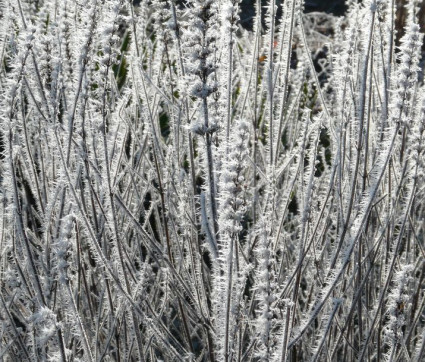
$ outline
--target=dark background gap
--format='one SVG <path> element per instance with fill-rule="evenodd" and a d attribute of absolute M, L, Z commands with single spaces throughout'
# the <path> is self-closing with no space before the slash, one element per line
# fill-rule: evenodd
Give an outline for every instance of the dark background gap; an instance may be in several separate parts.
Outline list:
<path fill-rule="evenodd" d="M 347 8 L 345 4 L 345 0 L 305 0 L 304 13 L 315 12 L 317 11 L 322 12 L 331 13 L 337 16 L 340 16 L 344 14 Z M 254 5 L 257 0 L 242 0 L 241 5 L 240 20 L 241 18 L 241 25 L 248 30 L 252 30 L 253 22 L 253 18 L 255 15 Z M 282 0 L 276 0 L 276 4 L 278 5 L 278 10 L 277 17 L 279 18 L 281 13 L 281 9 Z M 266 5 L 268 1 L 262 0 L 262 4 Z"/>
<path fill-rule="evenodd" d="M 333 14 L 339 16 L 344 14 L 346 10 L 345 0 L 305 0 L 305 13 L 319 11 Z M 253 22 L 253 18 L 255 14 L 254 9 L 254 5 L 256 0 L 242 0 L 241 5 L 240 20 L 241 18 L 241 25 L 248 30 L 252 30 Z M 277 16 L 279 17 L 281 10 L 281 5 L 284 0 L 276 0 L 276 4 L 278 5 L 278 12 Z M 185 0 L 177 0 L 177 4 L 183 5 L 185 2 Z M 137 5 L 143 0 L 134 0 L 134 4 Z M 269 1 L 261 0 L 262 4 L 266 5 Z"/>

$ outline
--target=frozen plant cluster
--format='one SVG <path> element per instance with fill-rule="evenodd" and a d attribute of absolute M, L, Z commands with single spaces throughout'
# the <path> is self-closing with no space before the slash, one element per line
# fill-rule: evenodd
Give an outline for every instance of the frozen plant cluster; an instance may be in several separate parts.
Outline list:
<path fill-rule="evenodd" d="M 304 0 L 256 1 L 252 32 L 241 28 L 240 0 L 142 0 L 135 6 L 131 0 L 0 0 L 0 361 L 280 361 L 425 361 L 425 88 L 419 77 L 423 41 L 418 19 L 420 0 L 405 0 L 407 17 L 403 29 L 396 29 L 397 4 L 395 0 L 346 0 L 348 10 L 344 17 L 304 13 Z"/>

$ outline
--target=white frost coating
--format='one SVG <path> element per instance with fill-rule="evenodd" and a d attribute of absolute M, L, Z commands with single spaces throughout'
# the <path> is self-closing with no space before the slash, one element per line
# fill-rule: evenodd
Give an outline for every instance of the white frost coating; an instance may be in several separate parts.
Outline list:
<path fill-rule="evenodd" d="M 416 20 L 420 1 L 406 0 L 406 7 L 396 9 L 394 0 L 346 0 L 347 13 L 339 15 L 304 11 L 304 0 L 256 1 L 247 16 L 240 0 L 123 0 L 55 1 L 0 0 L 0 341 L 0 359 L 7 361 L 119 361 L 239 361 L 404 360 L 423 361 L 425 353 L 423 277 L 425 200 L 425 88 L 419 79 L 423 24 Z"/>

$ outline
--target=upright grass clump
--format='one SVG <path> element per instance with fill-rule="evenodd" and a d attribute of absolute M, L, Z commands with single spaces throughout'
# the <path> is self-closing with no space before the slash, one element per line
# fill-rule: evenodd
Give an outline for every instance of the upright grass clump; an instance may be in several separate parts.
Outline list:
<path fill-rule="evenodd" d="M 255 2 L 252 32 L 241 27 L 240 0 L 148 0 L 136 4 L 128 0 L 52 1 L 0 0 L 0 217 L 0 361 L 90 361 L 231 361 L 360 360 L 421 361 L 425 355 L 424 292 L 424 132 L 425 116 L 424 87 L 419 78 L 422 38 L 417 18 L 419 1 L 407 0 L 407 19 L 396 46 L 396 0 L 347 1 L 347 15 L 304 14 L 302 0 Z"/>

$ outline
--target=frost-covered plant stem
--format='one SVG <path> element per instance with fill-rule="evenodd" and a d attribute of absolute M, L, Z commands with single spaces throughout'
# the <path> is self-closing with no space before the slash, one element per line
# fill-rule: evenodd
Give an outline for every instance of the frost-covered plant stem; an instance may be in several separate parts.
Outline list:
<path fill-rule="evenodd" d="M 346 218 L 338 245 L 330 268 L 334 268 L 344 242 L 345 237 L 349 227 L 358 181 L 357 179 L 359 171 L 363 148 L 365 142 L 364 137 L 365 118 L 366 116 L 365 111 L 367 102 L 366 101 L 366 90 L 368 82 L 369 61 L 370 55 L 373 45 L 373 32 L 375 24 L 376 9 L 376 1 L 374 0 L 371 2 L 370 27 L 368 30 L 368 40 L 365 46 L 367 50 L 364 56 L 361 72 L 362 76 L 359 93 L 359 102 L 357 136 L 356 153 L 355 164 L 353 170 L 353 174 L 350 188 L 351 192 L 348 199 L 348 207 L 346 213 Z M 368 97 L 371 97 L 370 92 Z"/>

